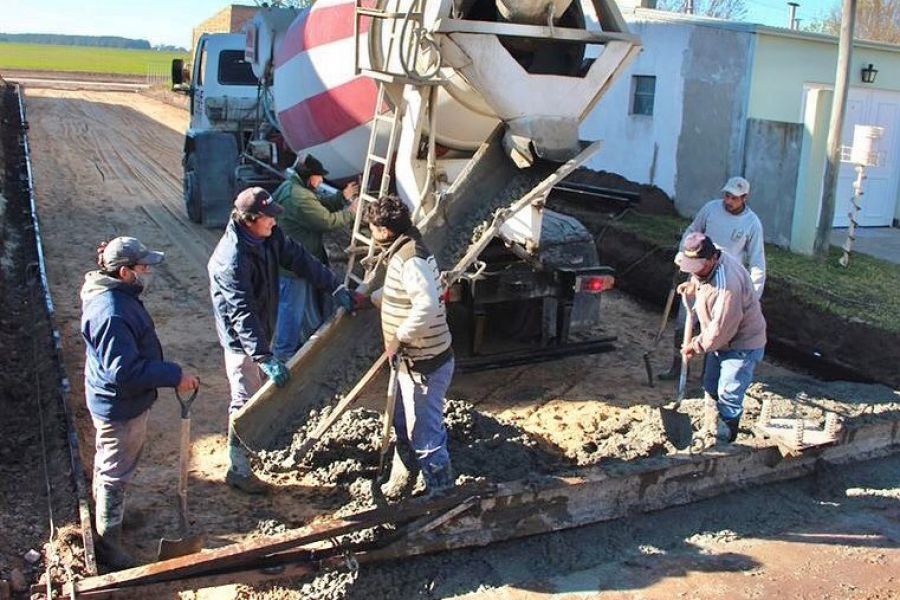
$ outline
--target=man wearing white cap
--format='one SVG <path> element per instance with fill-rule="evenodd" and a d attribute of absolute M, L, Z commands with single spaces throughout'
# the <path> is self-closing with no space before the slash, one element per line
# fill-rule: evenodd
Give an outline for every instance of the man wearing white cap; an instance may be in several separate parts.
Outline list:
<path fill-rule="evenodd" d="M 681 248 L 689 235 L 697 232 L 706 234 L 716 246 L 724 251 L 748 268 L 756 295 L 761 298 L 766 278 L 766 265 L 762 224 L 757 216 L 747 205 L 750 192 L 750 184 L 745 178 L 736 176 L 730 178 L 722 188 L 722 198 L 709 201 L 700 209 L 682 237 Z M 669 371 L 660 375 L 660 380 L 678 379 L 681 363 L 677 351 L 673 358 L 673 364 Z M 683 320 L 683 313 L 679 312 L 681 318 L 676 319 L 677 326 L 674 338 L 675 349 L 680 346 L 683 330 L 680 324 Z"/>
<path fill-rule="evenodd" d="M 752 380 L 755 367 L 763 358 L 766 341 L 766 323 L 761 310 L 759 299 L 748 271 L 730 255 L 715 246 L 707 235 L 694 231 L 686 236 L 682 251 L 677 254 L 675 261 L 682 271 L 691 275 L 690 280 L 680 285 L 678 291 L 692 302 L 693 310 L 700 325 L 700 333 L 681 349 L 681 354 L 688 359 L 702 352 L 706 354 L 703 385 L 707 399 L 716 403 L 719 417 L 718 436 L 721 440 L 731 442 L 736 438 L 743 407 L 744 395 Z"/>

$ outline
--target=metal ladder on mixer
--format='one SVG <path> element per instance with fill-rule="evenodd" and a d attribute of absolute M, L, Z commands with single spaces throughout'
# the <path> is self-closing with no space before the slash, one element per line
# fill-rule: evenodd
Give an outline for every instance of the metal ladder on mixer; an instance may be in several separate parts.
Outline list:
<path fill-rule="evenodd" d="M 386 87 L 391 84 L 379 81 L 377 97 L 363 172 L 358 203 L 349 245 L 347 249 L 348 257 L 345 285 L 355 287 L 368 281 L 377 264 L 376 259 L 376 244 L 370 233 L 364 233 L 364 217 L 369 205 L 388 192 L 391 180 L 392 160 L 399 137 L 405 104 L 398 89 L 399 104 L 394 105 L 386 91 Z M 369 188 L 371 178 L 376 165 L 381 165 L 381 174 L 377 188 Z M 383 114 L 380 109 L 386 105 L 391 105 L 393 110 Z M 354 271 L 357 265 L 363 266 L 362 275 Z"/>

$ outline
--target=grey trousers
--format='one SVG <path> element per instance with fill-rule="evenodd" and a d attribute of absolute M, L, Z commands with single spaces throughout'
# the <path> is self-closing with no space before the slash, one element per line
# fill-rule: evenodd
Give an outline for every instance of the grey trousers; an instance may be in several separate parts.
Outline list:
<path fill-rule="evenodd" d="M 121 525 L 124 514 L 125 488 L 133 477 L 145 442 L 149 409 L 138 416 L 126 421 L 103 421 L 93 418 L 96 434 L 92 489 L 96 508 L 96 524 L 98 533 L 102 535 L 107 528 Z"/>
<path fill-rule="evenodd" d="M 265 380 L 261 370 L 251 357 L 243 353 L 237 353 L 225 351 L 224 355 L 226 372 L 230 387 L 231 398 L 229 406 L 229 416 L 239 410 L 262 386 Z"/>

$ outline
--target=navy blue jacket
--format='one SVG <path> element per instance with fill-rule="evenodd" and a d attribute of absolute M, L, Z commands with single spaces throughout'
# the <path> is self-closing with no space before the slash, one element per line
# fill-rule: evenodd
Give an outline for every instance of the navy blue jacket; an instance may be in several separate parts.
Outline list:
<path fill-rule="evenodd" d="M 86 344 L 85 393 L 90 414 L 103 421 L 124 421 L 135 417 L 149 409 L 156 399 L 158 387 L 177 387 L 183 372 L 177 363 L 164 361 L 162 349 L 152 319 L 139 298 L 141 288 L 103 275 L 96 271 L 88 274 L 82 292 L 83 306 L 81 324 L 81 331 Z"/>
<path fill-rule="evenodd" d="M 316 288 L 332 292 L 341 284 L 335 275 L 301 245 L 288 237 L 276 226 L 269 237 L 258 244 L 251 244 L 238 231 L 239 224 L 231 220 L 210 259 L 208 269 L 213 308 L 220 343 L 227 351 L 247 354 L 258 363 L 271 355 L 270 346 L 275 325 L 279 300 L 279 266 L 287 269 L 306 279 Z"/>

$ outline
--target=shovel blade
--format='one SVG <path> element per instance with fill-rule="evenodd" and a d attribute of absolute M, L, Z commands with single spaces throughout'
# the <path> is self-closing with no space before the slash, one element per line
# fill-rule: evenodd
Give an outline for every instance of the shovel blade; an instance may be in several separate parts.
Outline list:
<path fill-rule="evenodd" d="M 693 438 L 693 428 L 690 416 L 689 414 L 681 412 L 675 408 L 669 408 L 661 407 L 660 412 L 661 421 L 666 436 L 670 443 L 679 450 L 683 450 L 687 448 L 691 445 Z"/>
<path fill-rule="evenodd" d="M 204 544 L 204 538 L 203 534 L 197 534 L 178 539 L 168 539 L 164 538 L 160 539 L 157 560 L 165 560 L 200 552 Z"/>

